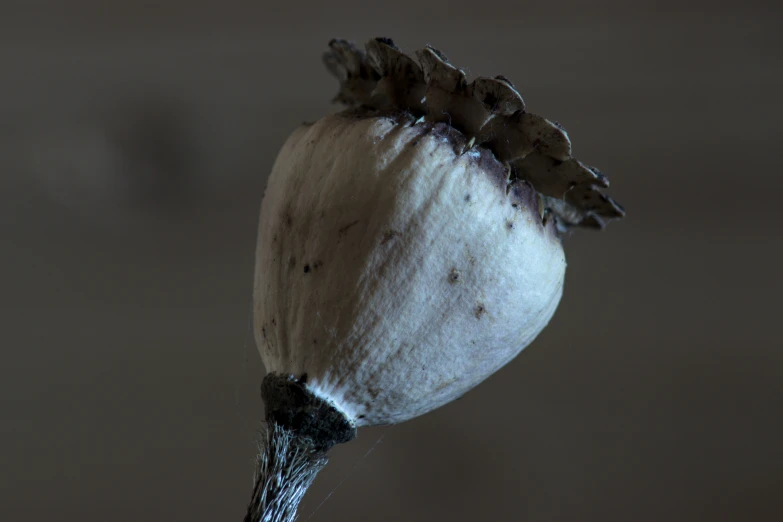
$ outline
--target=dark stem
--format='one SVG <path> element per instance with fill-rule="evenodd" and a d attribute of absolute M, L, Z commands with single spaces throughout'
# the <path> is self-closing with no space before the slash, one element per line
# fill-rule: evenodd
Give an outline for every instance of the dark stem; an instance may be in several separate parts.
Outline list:
<path fill-rule="evenodd" d="M 315 396 L 306 386 L 306 375 L 297 380 L 292 376 L 268 374 L 262 384 L 262 395 L 266 408 L 266 426 L 261 435 L 256 477 L 252 496 L 244 522 L 291 522 L 295 520 L 298 505 L 317 474 L 328 463 L 327 452 L 335 444 L 352 440 L 356 435 L 356 429 L 352 422 L 328 402 Z"/>
<path fill-rule="evenodd" d="M 262 437 L 259 452 L 257 471 L 252 498 L 243 522 L 290 522 L 295 521 L 298 505 L 319 471 L 328 463 L 326 454 L 315 449 L 308 439 L 298 437 L 289 430 L 274 422 L 268 422 Z"/>

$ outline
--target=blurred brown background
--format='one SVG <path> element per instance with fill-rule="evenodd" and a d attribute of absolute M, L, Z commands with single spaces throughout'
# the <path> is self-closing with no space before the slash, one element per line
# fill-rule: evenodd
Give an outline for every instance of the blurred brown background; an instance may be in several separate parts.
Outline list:
<path fill-rule="evenodd" d="M 301 507 L 302 521 L 783 521 L 783 353 L 779 317 L 783 178 L 780 171 L 781 12 L 764 4 L 720 7 L 716 3 L 646 2 L 453 2 L 420 0 L 377 5 L 366 2 L 143 2 L 3 2 L 0 6 L 0 283 L 4 339 L 0 372 L 0 518 L 4 521 L 241 521 L 251 488 L 255 433 L 263 413 L 258 390 L 263 373 L 249 327 L 256 218 L 266 177 L 282 140 L 302 121 L 325 115 L 337 86 L 320 64 L 320 54 L 334 35 L 362 42 L 373 36 L 391 36 L 408 52 L 431 42 L 472 75 L 505 74 L 517 84 L 531 110 L 564 123 L 579 157 L 601 168 L 614 182 L 610 193 L 627 206 L 628 218 L 602 233 L 580 232 L 567 242 L 569 269 L 565 297 L 550 327 L 518 359 L 460 401 L 400 426 L 362 430 L 357 441 L 338 448 Z"/>

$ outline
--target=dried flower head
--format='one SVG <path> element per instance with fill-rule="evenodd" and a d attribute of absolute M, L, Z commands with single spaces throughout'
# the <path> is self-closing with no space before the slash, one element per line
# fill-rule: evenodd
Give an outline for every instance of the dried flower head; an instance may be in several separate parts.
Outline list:
<path fill-rule="evenodd" d="M 527 111 L 521 96 L 506 77 L 478 78 L 471 82 L 438 51 L 429 47 L 416 52 L 418 61 L 402 53 L 389 39 L 380 38 L 369 41 L 364 52 L 344 40 L 332 40 L 324 62 L 341 83 L 337 100 L 349 108 L 297 129 L 287 140 L 274 164 L 262 205 L 256 255 L 254 310 L 256 340 L 268 375 L 263 386 L 268 419 L 297 432 L 324 452 L 333 444 L 353 438 L 356 426 L 395 423 L 411 419 L 458 398 L 510 361 L 539 334 L 552 317 L 561 298 L 566 265 L 561 236 L 574 227 L 602 228 L 607 220 L 623 216 L 623 209 L 602 191 L 609 184 L 605 175 L 572 157 L 570 140 L 562 126 Z"/>

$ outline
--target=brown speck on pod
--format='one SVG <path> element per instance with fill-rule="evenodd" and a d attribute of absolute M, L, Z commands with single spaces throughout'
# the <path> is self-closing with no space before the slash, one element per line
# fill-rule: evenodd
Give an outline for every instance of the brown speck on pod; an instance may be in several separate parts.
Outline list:
<path fill-rule="evenodd" d="M 340 239 L 344 237 L 350 229 L 359 223 L 359 220 L 355 220 L 339 228 L 337 232 Z"/>
<path fill-rule="evenodd" d="M 380 242 L 381 246 L 382 245 L 386 244 L 399 234 L 399 233 L 393 230 L 389 229 L 384 232 Z"/>

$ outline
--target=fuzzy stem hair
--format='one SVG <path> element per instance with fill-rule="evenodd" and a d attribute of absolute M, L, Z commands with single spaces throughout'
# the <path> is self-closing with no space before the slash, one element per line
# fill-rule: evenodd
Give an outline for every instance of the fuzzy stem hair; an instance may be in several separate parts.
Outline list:
<path fill-rule="evenodd" d="M 267 423 L 261 435 L 255 480 L 252 498 L 243 522 L 291 522 L 295 520 L 298 506 L 304 495 L 314 480 L 317 474 L 328 462 L 326 454 L 315 447 L 309 439 L 298 436 L 293 432 L 273 421 Z"/>

